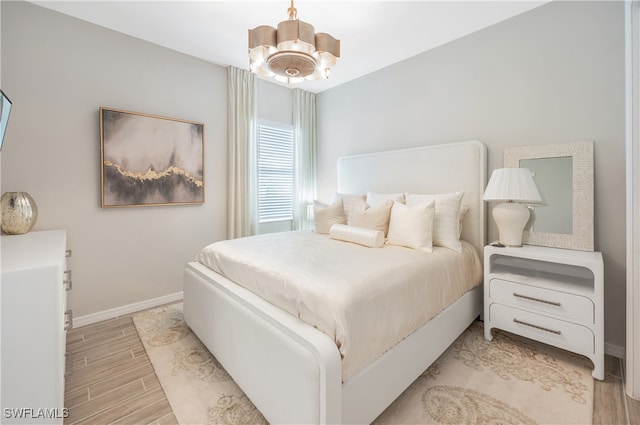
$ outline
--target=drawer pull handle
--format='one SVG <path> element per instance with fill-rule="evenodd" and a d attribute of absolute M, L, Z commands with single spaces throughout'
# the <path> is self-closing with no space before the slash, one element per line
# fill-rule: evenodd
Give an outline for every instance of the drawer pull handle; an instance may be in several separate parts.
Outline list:
<path fill-rule="evenodd" d="M 66 360 L 64 377 L 66 378 L 73 374 L 73 356 L 72 352 L 67 351 L 65 354 L 65 360 Z"/>
<path fill-rule="evenodd" d="M 72 290 L 72 271 L 70 270 L 65 270 L 64 273 L 65 277 L 63 281 L 63 283 L 66 287 L 65 290 L 68 291 Z"/>
<path fill-rule="evenodd" d="M 513 321 L 514 323 L 522 325 L 527 326 L 544 331 L 558 335 L 561 335 L 561 331 L 551 329 L 537 325 L 524 322 L 514 318 Z"/>
<path fill-rule="evenodd" d="M 73 328 L 73 314 L 71 309 L 65 311 L 65 317 L 64 330 L 69 330 Z"/>
<path fill-rule="evenodd" d="M 559 302 L 550 301 L 542 299 L 532 297 L 516 293 L 513 293 L 513 296 L 516 297 L 525 299 L 538 302 L 547 304 L 559 307 L 561 306 L 561 303 Z"/>

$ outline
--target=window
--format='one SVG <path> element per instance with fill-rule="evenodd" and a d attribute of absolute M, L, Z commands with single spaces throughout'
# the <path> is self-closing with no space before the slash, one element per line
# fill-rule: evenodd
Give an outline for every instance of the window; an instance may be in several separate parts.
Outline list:
<path fill-rule="evenodd" d="M 258 127 L 258 210 L 260 223 L 275 221 L 292 220 L 293 216 L 294 161 L 294 132 L 291 126 L 260 123 Z"/>

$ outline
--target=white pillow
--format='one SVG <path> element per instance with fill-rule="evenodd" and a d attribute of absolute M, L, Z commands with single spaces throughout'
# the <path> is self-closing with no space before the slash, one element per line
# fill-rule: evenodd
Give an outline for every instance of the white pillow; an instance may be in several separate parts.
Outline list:
<path fill-rule="evenodd" d="M 346 219 L 344 214 L 342 198 L 328 206 L 317 201 L 314 201 L 314 212 L 315 232 L 321 234 L 328 234 L 331 228 L 335 224 L 346 224 Z"/>
<path fill-rule="evenodd" d="M 465 204 L 460 206 L 459 217 L 459 225 L 458 238 L 460 239 L 463 226 L 464 219 L 469 208 L 469 207 L 470 206 Z"/>
<path fill-rule="evenodd" d="M 430 195 L 424 194 L 413 194 L 407 193 L 405 196 L 407 206 L 415 206 L 435 200 L 435 214 L 433 226 L 433 244 L 439 246 L 446 247 L 458 252 L 462 252 L 462 246 L 459 239 L 460 229 L 460 205 L 464 192 L 456 192 L 441 194 Z"/>
<path fill-rule="evenodd" d="M 346 221 L 348 224 L 350 216 L 355 204 L 359 202 L 360 200 L 365 201 L 367 196 L 364 194 L 347 194 L 336 192 L 333 197 L 331 202 L 332 204 L 342 198 L 343 204 L 344 214 L 346 218 Z"/>
<path fill-rule="evenodd" d="M 353 226 L 367 228 L 382 231 L 384 236 L 386 237 L 388 230 L 391 209 L 393 205 L 393 200 L 388 200 L 376 207 L 369 207 L 364 200 L 357 200 L 354 205 L 349 218 L 348 224 Z"/>
<path fill-rule="evenodd" d="M 404 193 L 380 193 L 368 191 L 366 197 L 366 202 L 369 206 L 374 207 L 378 206 L 382 204 L 386 201 L 390 199 L 393 201 L 397 201 L 403 203 L 405 202 L 405 197 Z"/>
<path fill-rule="evenodd" d="M 391 212 L 387 243 L 391 245 L 398 245 L 428 252 L 432 252 L 433 248 L 432 240 L 433 234 L 432 232 L 435 213 L 435 201 L 428 202 L 413 206 L 408 206 L 399 202 L 394 202 Z"/>
<path fill-rule="evenodd" d="M 384 236 L 382 231 L 346 225 L 340 224 L 334 224 L 331 228 L 329 234 L 330 238 L 354 243 L 368 247 L 378 248 L 384 246 Z"/>

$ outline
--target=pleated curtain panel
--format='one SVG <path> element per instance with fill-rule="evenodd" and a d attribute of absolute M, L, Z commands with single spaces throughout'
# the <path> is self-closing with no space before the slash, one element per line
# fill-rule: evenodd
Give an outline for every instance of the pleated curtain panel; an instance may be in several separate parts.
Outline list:
<path fill-rule="evenodd" d="M 254 74 L 229 65 L 228 70 L 228 209 L 228 239 L 254 235 L 258 233 L 257 148 L 257 83 Z M 295 173 L 294 182 L 293 221 L 292 226 L 293 230 L 308 228 L 309 220 L 308 211 L 316 196 L 316 94 L 296 88 L 293 92 L 293 122 L 295 142 Z"/>
<path fill-rule="evenodd" d="M 228 69 L 228 163 L 228 206 L 227 217 L 228 227 L 227 231 L 229 239 L 253 235 L 257 233 L 258 228 L 257 181 L 256 95 L 256 81 L 253 73 L 231 66 Z"/>
<path fill-rule="evenodd" d="M 311 219 L 308 215 L 309 208 L 316 197 L 316 94 L 296 88 L 293 92 L 293 121 L 295 140 L 295 169 L 293 210 L 293 229 L 296 230 L 308 228 Z"/>

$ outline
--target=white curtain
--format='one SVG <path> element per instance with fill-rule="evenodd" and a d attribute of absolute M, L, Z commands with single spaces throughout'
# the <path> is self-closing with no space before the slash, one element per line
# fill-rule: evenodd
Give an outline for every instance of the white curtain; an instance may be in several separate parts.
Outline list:
<path fill-rule="evenodd" d="M 227 231 L 229 239 L 253 235 L 257 233 L 257 158 L 255 121 L 256 113 L 256 81 L 254 75 L 248 71 L 228 66 L 228 121 L 227 125 L 228 141 L 228 188 Z"/>
<path fill-rule="evenodd" d="M 296 88 L 293 92 L 293 121 L 295 140 L 295 162 L 296 166 L 295 179 L 295 195 L 293 205 L 293 229 L 302 229 L 310 227 L 310 218 L 307 213 L 316 196 L 316 94 Z"/>

